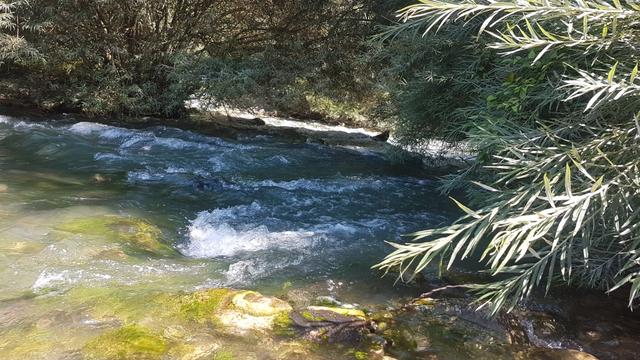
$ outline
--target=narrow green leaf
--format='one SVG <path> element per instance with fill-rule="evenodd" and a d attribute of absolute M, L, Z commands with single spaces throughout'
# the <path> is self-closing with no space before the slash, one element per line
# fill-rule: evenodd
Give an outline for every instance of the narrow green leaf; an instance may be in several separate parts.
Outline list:
<path fill-rule="evenodd" d="M 471 216 L 477 219 L 481 218 L 481 216 L 480 215 L 464 205 L 452 197 L 449 198 L 456 203 L 456 205 L 466 213 Z"/>
<path fill-rule="evenodd" d="M 571 175 L 571 169 L 569 163 L 566 163 L 565 170 L 565 180 L 564 178 L 565 189 L 568 196 L 570 197 L 574 196 L 572 194 Z"/>
<path fill-rule="evenodd" d="M 613 79 L 615 75 L 618 64 L 618 62 L 616 62 L 610 70 L 608 74 L 608 83 L 611 85 L 613 83 Z"/>
<path fill-rule="evenodd" d="M 554 202 L 552 190 L 550 182 L 547 173 L 545 173 L 544 176 L 544 186 L 548 201 L 553 208 L 555 208 L 555 202 Z"/>
<path fill-rule="evenodd" d="M 494 188 L 476 181 L 472 181 L 470 182 L 488 191 L 493 192 L 500 192 L 500 191 Z"/>
<path fill-rule="evenodd" d="M 591 192 L 596 192 L 602 185 L 604 180 L 604 176 L 601 176 L 594 184 L 591 189 Z"/>
<path fill-rule="evenodd" d="M 631 73 L 630 80 L 631 83 L 633 83 L 638 73 L 638 64 L 636 61 L 636 64 Z"/>

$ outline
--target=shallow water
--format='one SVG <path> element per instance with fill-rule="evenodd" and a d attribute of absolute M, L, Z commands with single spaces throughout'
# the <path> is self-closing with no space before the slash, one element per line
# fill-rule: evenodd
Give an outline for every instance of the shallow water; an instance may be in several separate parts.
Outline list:
<path fill-rule="evenodd" d="M 85 122 L 39 122 L 0 116 L 0 358 L 82 358 L 80 350 L 90 338 L 110 327 L 111 315 L 119 314 L 115 322 L 140 321 L 160 329 L 163 324 L 155 318 L 153 300 L 161 293 L 191 292 L 198 289 L 225 287 L 252 289 L 275 295 L 303 293 L 307 296 L 333 296 L 361 306 L 383 306 L 407 295 L 417 295 L 417 289 L 393 284 L 393 279 L 384 279 L 369 269 L 390 250 L 385 241 L 399 241 L 403 234 L 448 222 L 456 214 L 449 202 L 438 194 L 435 181 L 420 169 L 401 169 L 380 155 L 363 150 L 307 144 L 293 144 L 274 138 L 260 137 L 232 140 L 205 136 L 171 128 L 133 130 Z M 158 237 L 163 244 L 140 250 L 125 240 L 114 241 L 113 225 Z M 247 344 L 225 343 L 240 358 L 256 357 L 272 345 Z"/>

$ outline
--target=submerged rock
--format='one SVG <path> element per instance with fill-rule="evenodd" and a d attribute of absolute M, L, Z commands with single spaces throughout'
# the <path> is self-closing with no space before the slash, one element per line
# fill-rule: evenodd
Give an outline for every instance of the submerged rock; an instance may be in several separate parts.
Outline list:
<path fill-rule="evenodd" d="M 58 226 L 56 230 L 69 233 L 92 236 L 102 236 L 112 241 L 121 243 L 124 247 L 124 250 L 129 253 L 138 253 L 142 252 L 160 256 L 169 256 L 175 254 L 175 250 L 161 241 L 162 233 L 160 229 L 153 225 L 143 220 L 118 216 L 105 215 L 99 216 L 73 219 Z"/>
<path fill-rule="evenodd" d="M 305 309 L 300 311 L 295 311 L 290 314 L 290 318 L 297 331 L 302 333 L 303 337 L 309 340 L 316 341 L 339 342 L 360 342 L 366 333 L 370 333 L 371 325 L 363 311 L 353 309 L 316 306 L 310 306 Z"/>
<path fill-rule="evenodd" d="M 232 303 L 238 309 L 248 314 L 259 316 L 267 316 L 276 315 L 283 312 L 289 312 L 293 310 L 291 306 L 284 301 L 274 297 L 267 297 L 252 291 L 243 291 L 233 296 Z"/>
<path fill-rule="evenodd" d="M 233 289 L 211 289 L 199 291 L 194 293 L 178 297 L 179 310 L 178 311 L 181 318 L 197 322 L 216 322 L 216 316 L 220 310 L 228 306 L 231 296 L 235 293 Z"/>
<path fill-rule="evenodd" d="M 272 331 L 276 333 L 289 327 L 282 319 L 292 310 L 290 305 L 282 300 L 272 297 L 265 296 L 253 291 L 240 291 L 228 289 L 210 289 L 183 296 L 178 299 L 180 306 L 179 312 L 182 318 L 201 323 L 211 323 L 217 331 L 231 335 L 244 336 L 250 333 L 260 333 L 265 334 Z"/>
<path fill-rule="evenodd" d="M 95 173 L 92 178 L 92 182 L 99 184 L 103 183 L 110 182 L 110 180 L 109 178 L 102 175 L 103 174 Z"/>
<path fill-rule="evenodd" d="M 87 359 L 105 360 L 118 359 L 162 359 L 168 348 L 167 343 L 162 336 L 154 332 L 147 328 L 137 325 L 128 325 L 118 329 L 107 332 L 88 342 L 83 349 L 84 357 Z"/>

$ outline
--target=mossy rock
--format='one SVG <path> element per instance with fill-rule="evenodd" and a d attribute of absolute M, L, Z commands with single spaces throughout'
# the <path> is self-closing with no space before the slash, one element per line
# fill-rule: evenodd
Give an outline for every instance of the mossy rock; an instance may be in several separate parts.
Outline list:
<path fill-rule="evenodd" d="M 313 323 L 330 323 L 334 324 L 347 323 L 358 321 L 363 321 L 367 319 L 366 315 L 363 311 L 355 309 L 331 307 L 319 306 L 310 306 L 298 313 L 305 321 L 296 321 L 297 325 L 302 327 L 317 326 Z M 300 318 L 300 316 L 294 317 L 294 321 Z"/>
<path fill-rule="evenodd" d="M 240 291 L 228 289 L 209 289 L 177 297 L 179 316 L 183 319 L 191 322 L 212 324 L 215 329 L 225 334 L 232 335 L 244 336 L 250 333 L 269 334 L 284 334 L 289 330 L 291 323 L 287 315 L 292 311 L 291 306 L 282 300 L 272 297 L 268 297 L 252 291 Z"/>
<path fill-rule="evenodd" d="M 295 331 L 301 334 L 302 337 L 308 340 L 316 342 L 327 342 L 332 343 L 336 342 L 358 344 L 363 340 L 363 336 L 371 331 L 370 323 L 367 318 L 365 313 L 361 310 L 345 308 L 337 308 L 317 306 L 310 306 L 303 310 L 290 312 L 290 315 Z"/>
<path fill-rule="evenodd" d="M 265 296 L 253 291 L 241 291 L 229 289 L 211 289 L 194 292 L 190 294 L 178 296 L 177 301 L 178 307 L 177 311 L 182 319 L 198 323 L 208 323 L 225 333 L 241 335 L 251 331 L 266 332 L 273 330 L 284 331 L 289 327 L 288 314 L 292 309 L 289 304 L 277 298 Z"/>
<path fill-rule="evenodd" d="M 221 346 L 219 341 L 214 337 L 199 339 L 193 339 L 189 333 L 188 339 L 183 338 L 176 342 L 176 345 L 171 347 L 165 358 L 169 359 L 192 360 L 196 360 L 215 359 L 218 353 L 225 350 L 220 349 Z"/>
<path fill-rule="evenodd" d="M 258 316 L 270 316 L 289 312 L 293 310 L 291 306 L 286 302 L 277 298 L 264 296 L 256 292 L 250 291 L 243 291 L 233 296 L 232 303 L 236 309 L 238 309 L 247 314 Z"/>
<path fill-rule="evenodd" d="M 111 241 L 117 242 L 123 245 L 125 252 L 132 253 L 148 253 L 160 256 L 170 256 L 176 254 L 175 250 L 161 241 L 162 235 L 162 231 L 157 227 L 143 220 L 118 216 L 105 215 L 99 216 L 73 219 L 56 227 L 57 230 L 69 233 L 104 237 Z"/>
<path fill-rule="evenodd" d="M 46 329 L 36 326 L 24 326 L 20 327 L 10 327 L 2 333 L 2 342 L 0 342 L 0 358 L 5 359 L 41 359 L 52 354 L 60 339 Z"/>
<path fill-rule="evenodd" d="M 291 318 L 290 313 L 284 312 L 276 315 L 273 319 L 273 326 L 274 334 L 285 337 L 293 337 L 296 333 L 294 329 L 294 323 Z"/>
<path fill-rule="evenodd" d="M 150 360 L 159 359 L 163 358 L 168 349 L 168 345 L 164 338 L 147 328 L 137 325 L 129 325 L 107 332 L 95 338 L 87 343 L 83 350 L 86 359 L 106 360 L 127 359 Z"/>
<path fill-rule="evenodd" d="M 43 250 L 47 245 L 40 243 L 36 243 L 24 241 L 15 241 L 13 242 L 0 239 L 0 243 L 4 245 L 0 245 L 0 250 L 5 254 L 12 254 L 10 255 L 19 254 L 34 254 L 39 252 Z"/>
<path fill-rule="evenodd" d="M 237 291 L 229 289 L 221 288 L 219 289 L 211 289 L 199 291 L 186 295 L 179 296 L 178 300 L 180 317 L 187 320 L 198 322 L 217 322 L 216 314 L 228 307 L 233 296 Z"/>

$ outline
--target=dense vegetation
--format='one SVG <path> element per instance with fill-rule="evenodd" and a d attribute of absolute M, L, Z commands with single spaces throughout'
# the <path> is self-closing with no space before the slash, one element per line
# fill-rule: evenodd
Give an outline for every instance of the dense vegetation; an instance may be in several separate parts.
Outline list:
<path fill-rule="evenodd" d="M 28 101 L 40 107 L 95 114 L 179 116 L 184 113 L 184 102 L 194 93 L 216 103 L 244 107 L 255 106 L 273 110 L 309 115 L 314 104 L 321 108 L 354 106 L 363 102 L 373 88 L 371 74 L 359 57 L 366 49 L 368 38 L 389 10 L 373 1 L 355 0 L 299 1 L 269 1 L 258 3 L 239 0 L 159 1 L 35 1 L 0 2 L 2 38 L 1 72 L 4 80 L 0 92 L 6 97 Z"/>
<path fill-rule="evenodd" d="M 357 117 L 362 115 L 393 128 L 396 139 L 406 144 L 419 144 L 434 137 L 465 145 L 477 153 L 477 161 L 465 171 L 447 177 L 442 185 L 445 192 L 460 188 L 468 190 L 467 214 L 452 225 L 415 234 L 416 241 L 402 245 L 379 265 L 381 269 L 419 272 L 435 261 L 446 269 L 468 258 L 481 262 L 497 281 L 475 287 L 482 302 L 496 309 L 511 308 L 537 290 L 565 284 L 613 290 L 624 286 L 630 290 L 630 306 L 640 295 L 640 234 L 638 228 L 640 197 L 640 146 L 638 56 L 640 8 L 632 2 L 612 1 L 521 0 L 512 2 L 423 0 L 413 6 L 405 1 L 382 2 L 361 0 L 285 1 L 200 0 L 72 1 L 0 1 L 0 96 L 50 109 L 79 111 L 90 114 L 184 116 L 186 100 L 194 97 L 208 105 L 259 108 L 307 117 Z M 390 21 L 396 9 L 405 6 L 397 24 Z"/>
<path fill-rule="evenodd" d="M 638 4 L 618 2 L 532 0 L 513 2 L 473 1 L 457 2 L 424 0 L 401 11 L 403 23 L 390 29 L 386 35 L 392 37 L 407 32 L 417 32 L 429 37 L 440 28 L 458 33 L 462 25 L 479 35 L 478 46 L 467 48 L 463 59 L 473 56 L 467 77 L 459 67 L 449 72 L 453 93 L 430 93 L 439 103 L 427 109 L 411 103 L 405 111 L 421 114 L 437 109 L 438 118 L 445 120 L 446 111 L 453 111 L 452 122 L 439 124 L 439 132 L 462 135 L 478 154 L 477 163 L 464 173 L 447 179 L 444 188 L 449 189 L 474 181 L 476 188 L 470 192 L 472 206 L 459 205 L 467 214 L 452 225 L 415 233 L 415 242 L 401 245 L 378 266 L 384 269 L 400 268 L 401 272 L 422 270 L 431 263 L 439 262 L 444 269 L 467 259 L 479 260 L 496 281 L 474 287 L 484 305 L 491 305 L 493 310 L 512 308 L 536 289 L 562 284 L 598 288 L 610 291 L 623 287 L 629 290 L 631 307 L 640 295 L 640 235 L 637 210 L 640 205 L 640 124 L 638 120 L 638 44 L 640 12 Z M 496 52 L 502 56 L 480 71 L 476 70 L 483 57 Z M 466 88 L 476 101 L 464 98 L 464 103 L 456 102 L 456 90 Z M 431 88 L 437 77 L 422 80 Z M 419 122 L 406 118 L 415 127 Z M 460 107 L 448 108 L 453 101 Z"/>

